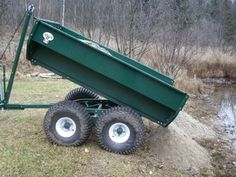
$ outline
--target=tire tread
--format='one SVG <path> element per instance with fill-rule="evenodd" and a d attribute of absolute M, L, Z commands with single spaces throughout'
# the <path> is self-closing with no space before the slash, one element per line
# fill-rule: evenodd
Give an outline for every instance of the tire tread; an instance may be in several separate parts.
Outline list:
<path fill-rule="evenodd" d="M 132 153 L 142 144 L 144 132 L 144 125 L 142 120 L 139 114 L 132 110 L 131 108 L 127 107 L 122 107 L 119 106 L 115 107 L 108 109 L 101 114 L 96 123 L 96 133 L 98 144 L 101 148 L 107 151 L 116 153 L 121 154 L 128 154 Z M 126 114 L 127 117 L 130 117 L 129 121 L 132 121 L 130 122 L 132 125 L 136 125 L 139 135 L 134 144 L 131 148 L 123 150 L 124 151 L 117 151 L 113 149 L 112 149 L 103 142 L 102 133 L 104 127 L 107 122 L 111 120 L 109 120 L 109 115 L 113 113 L 113 114 L 116 113 L 117 115 L 122 114 Z"/>
<path fill-rule="evenodd" d="M 97 94 L 85 88 L 81 87 L 80 88 L 76 88 L 72 90 L 66 95 L 65 100 L 66 101 L 72 100 L 71 101 L 84 98 L 90 98 L 97 99 L 100 97 Z"/>
<path fill-rule="evenodd" d="M 45 116 L 43 127 L 45 133 L 50 142 L 54 143 L 58 145 L 67 146 L 78 146 L 86 142 L 90 135 L 92 128 L 93 123 L 89 115 L 82 106 L 78 105 L 76 102 L 72 101 L 64 101 L 57 103 L 50 107 Z M 61 141 L 58 141 L 54 135 L 50 131 L 51 122 L 51 118 L 57 111 L 61 111 L 62 110 L 68 110 L 74 113 L 80 118 L 81 130 L 82 134 L 80 138 L 72 143 L 68 144 Z"/>

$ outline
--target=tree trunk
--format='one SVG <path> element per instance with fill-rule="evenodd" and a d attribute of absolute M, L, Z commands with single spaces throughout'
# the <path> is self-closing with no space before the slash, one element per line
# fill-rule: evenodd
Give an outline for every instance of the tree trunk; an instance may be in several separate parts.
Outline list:
<path fill-rule="evenodd" d="M 63 0 L 62 11 L 62 26 L 64 26 L 65 18 L 65 0 Z"/>
<path fill-rule="evenodd" d="M 39 0 L 38 9 L 38 17 L 40 17 L 41 13 L 40 15 L 41 9 L 41 0 Z"/>

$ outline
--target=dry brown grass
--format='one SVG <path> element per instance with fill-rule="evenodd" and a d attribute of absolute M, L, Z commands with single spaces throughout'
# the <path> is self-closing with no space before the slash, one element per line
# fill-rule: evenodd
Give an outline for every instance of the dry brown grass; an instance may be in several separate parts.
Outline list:
<path fill-rule="evenodd" d="M 194 77 L 192 78 L 187 75 L 187 71 L 185 70 L 183 71 L 181 71 L 181 75 L 180 73 L 175 81 L 175 85 L 179 88 L 183 90 L 188 93 L 193 94 L 198 94 L 203 93 L 204 89 L 205 91 L 206 86 L 202 81 L 201 79 Z"/>
<path fill-rule="evenodd" d="M 210 49 L 199 49 L 199 52 L 190 60 L 186 66 L 181 66 L 182 68 L 176 77 L 175 82 L 177 87 L 189 93 L 193 94 L 197 94 L 207 92 L 213 88 L 207 88 L 210 87 L 203 83 L 201 79 L 206 78 L 223 78 L 236 79 L 236 55 L 233 56 L 229 54 L 221 52 L 220 50 L 216 49 L 208 48 Z M 160 56 L 157 55 L 154 50 L 146 54 L 144 58 L 141 61 L 142 63 L 151 67 L 157 69 L 159 61 Z"/>
<path fill-rule="evenodd" d="M 198 56 L 196 56 L 194 61 L 188 64 L 187 69 L 194 75 L 195 75 L 200 78 L 225 78 L 236 79 L 236 58 L 235 54 L 234 56 L 218 51 L 220 50 L 214 49 L 209 49 L 205 51 L 205 52 Z"/>
<path fill-rule="evenodd" d="M 205 85 L 202 81 L 202 80 L 194 76 L 195 75 L 190 76 L 186 69 L 181 69 L 175 80 L 175 85 L 182 90 L 188 93 L 193 94 L 199 94 L 203 92 L 205 87 Z M 160 72 L 157 67 L 158 67 L 159 58 L 160 58 L 155 51 L 156 50 L 152 50 L 147 53 L 141 61 L 141 63 L 157 70 Z M 167 75 L 169 74 L 165 73 L 163 73 Z"/>

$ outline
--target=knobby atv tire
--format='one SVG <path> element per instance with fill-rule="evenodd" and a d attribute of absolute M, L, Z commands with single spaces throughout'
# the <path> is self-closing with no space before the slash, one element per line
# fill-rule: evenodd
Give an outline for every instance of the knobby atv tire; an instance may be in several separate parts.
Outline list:
<path fill-rule="evenodd" d="M 131 109 L 127 107 L 113 107 L 113 108 L 106 110 L 98 119 L 96 123 L 96 134 L 99 146 L 103 149 L 112 152 L 120 154 L 128 154 L 132 153 L 142 144 L 144 132 L 144 125 L 140 115 L 139 115 Z M 124 124 L 128 127 L 130 131 L 130 135 L 127 141 L 126 141 L 122 143 L 113 142 L 109 135 L 109 128 L 116 123 L 120 123 Z"/>
<path fill-rule="evenodd" d="M 50 107 L 45 116 L 44 123 L 44 130 L 46 135 L 50 142 L 55 143 L 58 145 L 67 146 L 78 146 L 84 143 L 89 138 L 92 128 L 92 121 L 89 115 L 82 106 L 73 101 L 65 101 L 57 103 Z M 75 132 L 72 136 L 68 137 L 64 137 L 59 135 L 57 132 L 56 127 L 56 123 L 59 119 L 65 117 L 67 117 L 71 119 L 75 122 L 76 126 L 76 128 Z"/>
<path fill-rule="evenodd" d="M 98 95 L 91 91 L 87 89 L 80 87 L 81 88 L 76 88 L 71 91 L 66 95 L 65 100 L 65 101 L 69 100 L 74 101 L 81 99 L 91 98 L 92 99 L 98 99 L 99 97 Z"/>

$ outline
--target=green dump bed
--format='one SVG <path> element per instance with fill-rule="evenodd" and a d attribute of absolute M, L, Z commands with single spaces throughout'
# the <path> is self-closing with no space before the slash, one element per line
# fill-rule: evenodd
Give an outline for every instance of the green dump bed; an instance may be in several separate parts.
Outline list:
<path fill-rule="evenodd" d="M 185 103 L 188 98 L 187 94 L 177 89 L 173 85 L 173 80 L 121 54 L 93 41 L 54 22 L 40 19 L 36 19 L 35 23 L 29 38 L 27 48 L 27 59 L 31 61 L 33 65 L 39 65 L 61 76 L 95 92 L 104 97 L 120 105 L 131 107 L 143 116 L 163 126 L 166 126 L 171 123 L 185 104 Z"/>

